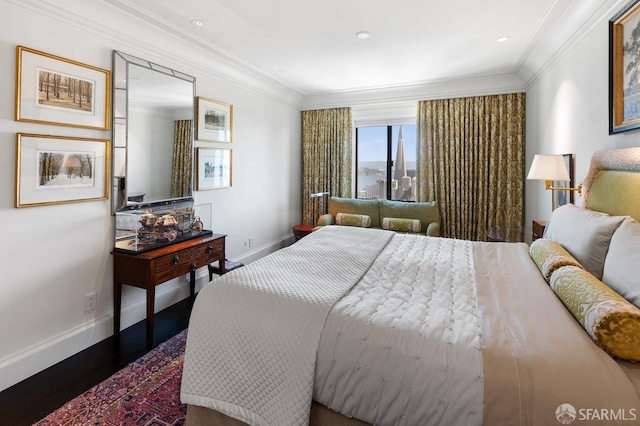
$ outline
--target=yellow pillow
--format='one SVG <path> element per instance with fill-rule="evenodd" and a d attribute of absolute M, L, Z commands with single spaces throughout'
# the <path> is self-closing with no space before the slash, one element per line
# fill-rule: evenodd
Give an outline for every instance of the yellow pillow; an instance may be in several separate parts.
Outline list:
<path fill-rule="evenodd" d="M 564 266 L 574 266 L 582 268 L 582 265 L 565 249 L 558 242 L 542 238 L 534 241 L 530 247 L 530 255 L 540 270 L 546 281 L 549 282 L 552 274 L 558 269 Z"/>
<path fill-rule="evenodd" d="M 390 230 L 400 232 L 411 232 L 416 233 L 420 232 L 421 228 L 421 221 L 417 219 L 399 218 L 390 218 L 384 217 L 382 224 L 382 228 L 386 230 Z"/>
<path fill-rule="evenodd" d="M 556 270 L 551 277 L 550 284 L 552 289 L 592 338 L 596 344 L 612 356 L 632 361 L 640 361 L 640 310 L 590 273 L 578 267 L 572 266 L 567 266 Z"/>
<path fill-rule="evenodd" d="M 366 215 L 345 213 L 338 213 L 336 216 L 336 224 L 339 225 L 347 226 L 366 227 L 370 227 L 371 221 L 370 216 Z"/>

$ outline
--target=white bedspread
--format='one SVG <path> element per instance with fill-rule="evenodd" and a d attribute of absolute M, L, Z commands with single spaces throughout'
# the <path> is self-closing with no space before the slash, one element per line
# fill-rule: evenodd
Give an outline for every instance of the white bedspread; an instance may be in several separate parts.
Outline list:
<path fill-rule="evenodd" d="M 360 282 L 331 309 L 323 331 L 317 359 L 314 399 L 334 410 L 376 425 L 481 425 L 483 420 L 483 365 L 472 242 L 467 241 L 409 235 L 396 235 Z"/>
<path fill-rule="evenodd" d="M 394 232 L 344 227 L 325 227 L 291 246 L 224 275 L 202 289 L 197 297 L 190 320 L 181 392 L 181 402 L 211 408 L 253 425 L 270 425 L 279 426 L 308 424 L 312 396 L 316 353 L 325 319 L 332 306 L 359 280 L 393 236 Z"/>

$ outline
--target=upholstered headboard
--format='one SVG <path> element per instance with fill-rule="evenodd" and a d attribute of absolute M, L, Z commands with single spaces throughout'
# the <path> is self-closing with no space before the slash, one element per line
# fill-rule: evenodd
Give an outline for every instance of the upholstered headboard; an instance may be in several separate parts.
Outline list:
<path fill-rule="evenodd" d="M 598 151 L 592 155 L 589 171 L 583 184 L 584 206 L 592 210 L 599 211 L 614 215 L 629 215 L 640 222 L 640 147 L 630 148 Z"/>

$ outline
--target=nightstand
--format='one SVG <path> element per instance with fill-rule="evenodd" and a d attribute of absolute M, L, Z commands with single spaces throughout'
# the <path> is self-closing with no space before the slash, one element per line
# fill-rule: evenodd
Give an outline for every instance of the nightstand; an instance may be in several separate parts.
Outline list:
<path fill-rule="evenodd" d="M 532 240 L 534 241 L 539 238 L 542 238 L 544 234 L 545 228 L 547 224 L 547 221 L 543 220 L 534 219 L 532 225 Z"/>
<path fill-rule="evenodd" d="M 313 225 L 308 225 L 300 224 L 292 227 L 293 233 L 296 241 L 297 241 L 307 235 L 313 231 L 314 227 Z"/>
<path fill-rule="evenodd" d="M 523 242 L 527 244 L 532 243 L 529 237 L 530 233 L 530 229 L 522 226 L 499 226 L 487 229 L 486 234 L 488 242 L 507 242 L 511 243 L 516 242 Z"/>

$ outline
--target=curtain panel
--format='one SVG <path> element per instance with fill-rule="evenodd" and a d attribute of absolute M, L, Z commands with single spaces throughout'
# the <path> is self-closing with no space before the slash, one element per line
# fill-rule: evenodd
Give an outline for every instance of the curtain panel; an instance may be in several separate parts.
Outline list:
<path fill-rule="evenodd" d="M 438 200 L 442 218 L 441 235 L 446 237 L 485 241 L 487 229 L 498 226 L 524 226 L 525 146 L 525 93 L 520 93 L 425 101 L 418 102 L 417 195 L 419 201 Z"/>
<path fill-rule="evenodd" d="M 172 171 L 171 194 L 172 198 L 189 196 L 191 185 L 193 157 L 192 126 L 193 120 L 176 120 L 174 130 L 174 146 L 172 164 Z"/>
<path fill-rule="evenodd" d="M 302 111 L 302 216 L 303 224 L 314 225 L 319 215 L 323 213 L 326 197 L 310 198 L 311 194 L 323 192 L 327 192 L 332 196 L 351 197 L 352 165 L 352 117 L 350 108 L 338 108 L 334 109 Z"/>

